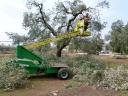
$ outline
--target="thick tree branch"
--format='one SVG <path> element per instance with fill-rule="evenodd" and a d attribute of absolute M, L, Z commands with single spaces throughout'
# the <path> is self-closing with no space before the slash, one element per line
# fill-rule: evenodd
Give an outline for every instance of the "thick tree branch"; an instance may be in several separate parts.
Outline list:
<path fill-rule="evenodd" d="M 71 14 L 73 15 L 73 19 L 72 17 L 68 22 L 67 31 L 68 33 L 71 26 L 71 24 L 76 18 L 80 13 L 81 15 L 83 11 L 87 9 L 82 9 L 77 13 Z"/>
<path fill-rule="evenodd" d="M 83 11 L 87 9 L 82 9 L 77 13 L 73 14 L 74 17 L 69 20 L 67 28 L 67 32 L 69 32 L 70 27 L 72 27 L 71 23 L 72 23 L 80 13 L 81 15 Z M 71 39 L 68 39 L 64 41 L 63 44 L 60 48 L 61 49 L 65 48 L 70 42 Z"/>
<path fill-rule="evenodd" d="M 75 16 L 69 20 L 68 23 L 67 27 L 67 31 L 68 33 L 72 22 L 76 19 L 77 16 Z"/>
<path fill-rule="evenodd" d="M 48 23 L 45 19 L 44 12 L 42 11 L 43 7 L 43 4 L 39 4 L 35 5 L 39 8 L 39 12 L 41 15 L 41 19 L 47 28 L 51 31 L 54 36 L 57 36 L 56 32 Z"/>
<path fill-rule="evenodd" d="M 83 14 L 81 13 L 87 9 L 82 9 L 77 13 L 71 14 L 73 15 L 73 19 L 72 17 L 68 22 L 67 28 L 67 32 L 69 32 L 70 27 L 72 27 L 71 23 L 74 21 L 79 14 Z M 59 46 L 57 47 L 61 50 L 67 46 L 70 42 L 71 39 L 66 39 L 63 43 L 63 45 L 59 47 Z"/>

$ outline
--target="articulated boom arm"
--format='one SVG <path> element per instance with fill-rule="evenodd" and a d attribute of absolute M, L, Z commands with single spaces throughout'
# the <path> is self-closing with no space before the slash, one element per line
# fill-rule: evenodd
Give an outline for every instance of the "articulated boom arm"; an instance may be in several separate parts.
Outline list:
<path fill-rule="evenodd" d="M 91 34 L 91 32 L 83 32 L 82 34 L 79 32 L 67 32 L 69 33 L 62 34 L 55 37 L 49 38 L 48 39 L 39 41 L 25 45 L 23 46 L 28 49 L 37 48 L 41 46 L 44 46 L 52 42 L 53 42 L 64 39 L 68 38 L 66 39 L 78 36 L 90 36 Z"/>
<path fill-rule="evenodd" d="M 16 49 L 16 54 L 17 58 L 22 59 L 26 58 L 27 59 L 31 60 L 35 60 L 41 63 L 45 61 L 46 60 L 42 60 L 44 59 L 42 58 L 38 55 L 30 51 L 29 49 L 35 48 L 49 44 L 49 43 L 64 39 L 69 38 L 75 37 L 78 36 L 90 36 L 91 34 L 91 32 L 83 32 L 82 34 L 79 32 L 71 32 L 63 34 L 57 36 L 57 37 L 48 38 L 48 39 L 36 42 L 26 45 L 22 46 L 18 45 Z"/>

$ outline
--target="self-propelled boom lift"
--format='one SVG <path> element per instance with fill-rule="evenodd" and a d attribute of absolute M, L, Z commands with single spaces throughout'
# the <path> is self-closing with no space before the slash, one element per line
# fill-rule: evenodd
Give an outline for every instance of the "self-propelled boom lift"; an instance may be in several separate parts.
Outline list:
<path fill-rule="evenodd" d="M 30 76 L 33 75 L 40 75 L 45 74 L 43 75 L 49 74 L 53 74 L 53 73 L 57 74 L 58 78 L 62 79 L 64 80 L 69 78 L 70 76 L 70 71 L 69 71 L 67 66 L 60 64 L 62 65 L 52 65 L 54 66 L 49 65 L 45 58 L 41 57 L 40 56 L 36 54 L 29 50 L 35 48 L 36 48 L 47 45 L 48 44 L 52 42 L 55 42 L 59 40 L 71 38 L 79 36 L 84 36 L 86 37 L 91 35 L 91 32 L 81 32 L 81 28 L 83 30 L 84 27 L 81 23 L 81 27 L 77 26 L 77 30 L 76 28 L 73 32 L 68 32 L 64 34 L 59 35 L 55 37 L 47 38 L 49 39 L 39 41 L 25 45 L 18 45 L 16 49 L 16 55 L 17 59 L 11 62 L 15 62 L 18 65 L 24 67 L 28 72 Z"/>

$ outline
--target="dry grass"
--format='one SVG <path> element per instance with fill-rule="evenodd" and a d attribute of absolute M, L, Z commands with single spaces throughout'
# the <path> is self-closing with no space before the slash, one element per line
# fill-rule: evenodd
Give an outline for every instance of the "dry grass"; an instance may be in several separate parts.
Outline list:
<path fill-rule="evenodd" d="M 118 59 L 114 58 L 111 56 L 93 56 L 97 59 L 102 60 L 107 63 L 110 64 L 128 64 L 128 59 Z"/>
<path fill-rule="evenodd" d="M 7 57 L 11 57 L 12 58 L 16 56 L 13 54 L 1 54 L 0 52 L 0 59 L 3 58 Z"/>

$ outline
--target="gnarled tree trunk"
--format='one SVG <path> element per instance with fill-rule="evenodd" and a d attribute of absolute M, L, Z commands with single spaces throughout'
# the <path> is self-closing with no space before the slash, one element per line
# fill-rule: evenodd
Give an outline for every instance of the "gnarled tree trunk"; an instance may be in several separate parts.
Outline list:
<path fill-rule="evenodd" d="M 65 40 L 58 41 L 57 44 L 57 51 L 56 55 L 57 57 L 61 57 L 62 55 L 62 51 L 68 44 L 69 46 L 69 43 L 71 39 L 63 39 Z"/>
<path fill-rule="evenodd" d="M 57 49 L 56 57 L 57 55 L 57 57 L 61 57 L 62 51 L 64 49 Z"/>

